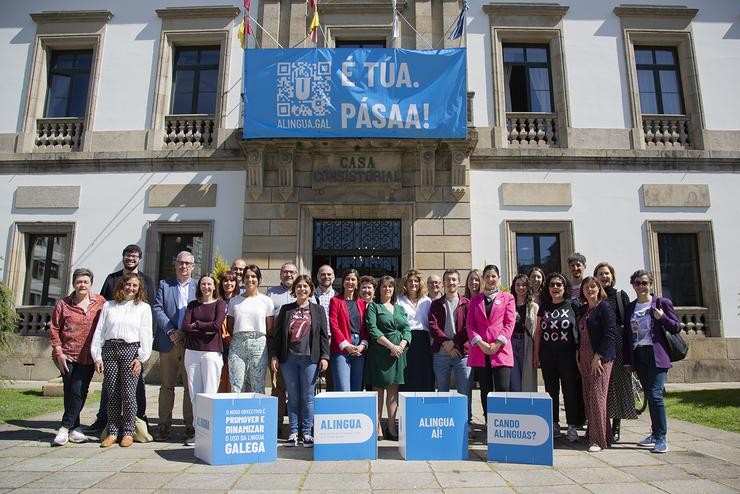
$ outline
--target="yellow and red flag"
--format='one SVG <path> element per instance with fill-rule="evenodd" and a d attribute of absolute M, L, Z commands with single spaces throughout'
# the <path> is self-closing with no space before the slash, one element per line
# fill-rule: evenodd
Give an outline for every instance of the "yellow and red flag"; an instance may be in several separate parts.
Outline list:
<path fill-rule="evenodd" d="M 309 33 L 311 41 L 316 44 L 318 41 L 319 15 L 318 12 L 318 0 L 307 0 L 308 7 L 313 10 L 313 15 L 311 23 L 309 29 Z"/>

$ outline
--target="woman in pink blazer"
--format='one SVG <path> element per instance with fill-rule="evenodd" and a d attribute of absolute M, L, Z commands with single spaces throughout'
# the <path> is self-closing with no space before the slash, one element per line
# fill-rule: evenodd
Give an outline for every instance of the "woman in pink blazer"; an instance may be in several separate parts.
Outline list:
<path fill-rule="evenodd" d="M 359 274 L 355 269 L 350 269 L 344 274 L 341 292 L 330 300 L 329 311 L 329 321 L 331 333 L 330 352 L 333 386 L 335 391 L 361 391 L 364 383 L 364 366 L 369 337 L 364 322 L 366 303 L 359 295 Z"/>
<path fill-rule="evenodd" d="M 482 405 L 485 419 L 487 424 L 487 396 L 490 391 L 504 392 L 509 391 L 511 369 L 514 363 L 512 346 L 510 341 L 516 319 L 515 299 L 511 294 L 499 290 L 499 268 L 494 265 L 489 265 L 484 268 L 483 275 L 484 289 L 471 300 L 468 308 L 467 323 L 468 336 L 471 346 L 468 359 L 468 365 L 473 368 L 480 387 Z"/>

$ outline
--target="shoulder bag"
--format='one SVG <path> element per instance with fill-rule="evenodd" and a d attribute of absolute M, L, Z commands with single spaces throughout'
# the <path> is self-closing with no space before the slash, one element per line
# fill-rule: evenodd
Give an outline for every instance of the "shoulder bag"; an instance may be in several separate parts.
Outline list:
<path fill-rule="evenodd" d="M 680 332 L 675 334 L 667 331 L 661 323 L 661 327 L 666 339 L 668 350 L 668 354 L 671 362 L 676 362 L 685 359 L 688 353 L 688 345 L 681 335 Z M 656 303 L 656 307 L 660 309 L 660 298 Z"/>

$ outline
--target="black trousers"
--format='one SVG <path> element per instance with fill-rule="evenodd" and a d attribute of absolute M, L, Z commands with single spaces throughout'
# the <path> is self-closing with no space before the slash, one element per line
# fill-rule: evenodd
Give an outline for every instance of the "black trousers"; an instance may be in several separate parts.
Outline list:
<path fill-rule="evenodd" d="M 490 356 L 485 355 L 485 367 L 478 367 L 474 368 L 476 378 L 479 382 L 481 401 L 485 420 L 487 424 L 487 394 L 494 391 L 499 392 L 506 392 L 510 391 L 510 387 L 511 367 L 491 367 Z"/>
<path fill-rule="evenodd" d="M 546 390 L 552 400 L 553 423 L 559 423 L 559 398 L 561 383 L 564 397 L 567 425 L 579 425 L 585 415 L 584 411 L 579 409 L 579 403 L 580 375 L 577 367 L 575 350 L 554 351 L 540 350 L 540 365 Z"/>

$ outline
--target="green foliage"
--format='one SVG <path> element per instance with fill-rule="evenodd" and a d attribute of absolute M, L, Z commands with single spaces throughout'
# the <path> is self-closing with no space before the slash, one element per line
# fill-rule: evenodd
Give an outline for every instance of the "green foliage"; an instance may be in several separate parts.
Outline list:
<path fill-rule="evenodd" d="M 216 251 L 214 257 L 214 266 L 212 272 L 215 277 L 218 280 L 222 274 L 230 269 L 230 265 L 227 262 L 222 256 L 218 247 L 216 247 Z"/>
<path fill-rule="evenodd" d="M 9 334 L 16 331 L 16 327 L 19 317 L 16 312 L 13 300 L 13 295 L 10 289 L 4 283 L 0 282 L 0 356 L 11 351 L 9 339 Z"/>

